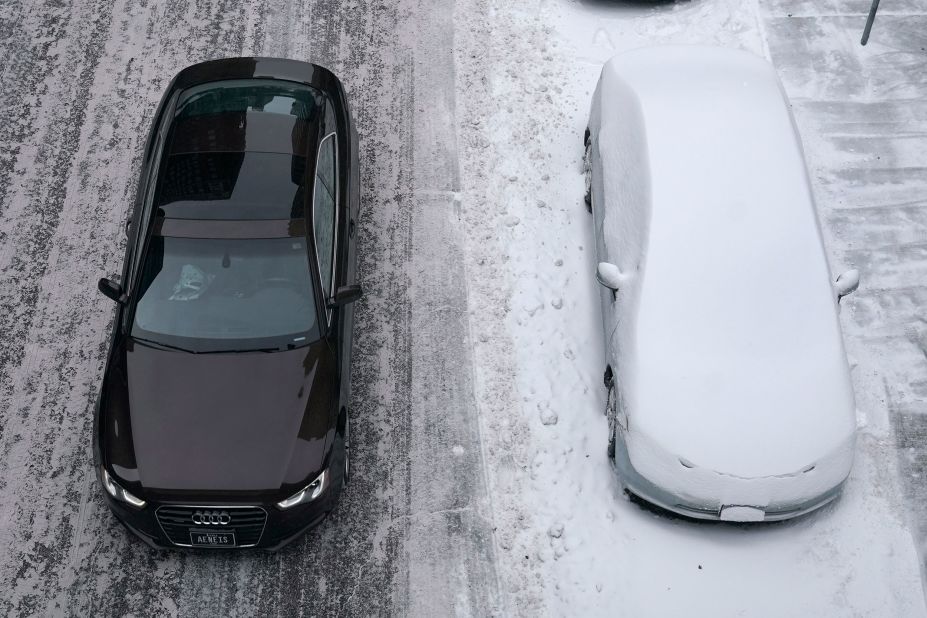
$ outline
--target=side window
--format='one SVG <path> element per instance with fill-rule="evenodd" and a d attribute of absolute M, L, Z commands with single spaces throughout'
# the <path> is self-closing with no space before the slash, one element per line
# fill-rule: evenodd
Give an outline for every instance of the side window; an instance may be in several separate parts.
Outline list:
<path fill-rule="evenodd" d="M 316 170 L 313 206 L 313 224 L 318 262 L 324 297 L 329 298 L 333 293 L 332 286 L 336 245 L 336 227 L 337 223 L 336 208 L 337 191 L 336 148 L 335 134 L 333 133 L 324 138 L 320 147 Z"/>

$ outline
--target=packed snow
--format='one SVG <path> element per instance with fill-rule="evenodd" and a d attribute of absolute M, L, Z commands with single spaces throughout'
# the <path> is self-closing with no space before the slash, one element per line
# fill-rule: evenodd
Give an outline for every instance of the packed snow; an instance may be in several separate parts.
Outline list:
<path fill-rule="evenodd" d="M 800 147 L 794 134 L 792 119 L 772 67 L 754 55 L 740 51 L 697 46 L 659 46 L 621 53 L 605 64 L 593 101 L 591 152 L 605 163 L 593 166 L 594 214 L 598 258 L 615 259 L 633 274 L 613 300 L 604 295 L 606 362 L 616 370 L 621 405 L 635 413 L 632 431 L 620 432 L 635 470 L 659 487 L 703 505 L 746 504 L 786 511 L 825 494 L 845 480 L 852 460 L 855 419 L 852 389 L 836 313 L 836 304 Z M 618 322 L 614 336 L 608 322 Z M 640 140 L 627 135 L 639 129 Z M 632 190 L 643 183 L 650 191 Z"/>
<path fill-rule="evenodd" d="M 491 19 L 484 36 L 491 73 L 460 72 L 458 90 L 492 105 L 470 106 L 462 134 L 466 145 L 463 218 L 472 217 L 467 255 L 472 330 L 487 330 L 487 312 L 505 319 L 506 328 L 481 338 L 475 352 L 477 389 L 503 585 L 512 614 L 661 616 L 672 615 L 753 616 L 926 616 L 918 556 L 902 502 L 887 409 L 872 396 L 873 381 L 852 372 L 858 394 L 856 462 L 840 499 L 805 517 L 777 524 L 698 523 L 642 507 L 623 496 L 606 454 L 603 328 L 597 300 L 603 289 L 595 280 L 592 221 L 584 207 L 582 138 L 601 65 L 619 51 L 660 43 L 721 45 L 769 57 L 769 45 L 788 46 L 777 17 L 785 5 L 762 9 L 755 2 L 712 1 L 632 7 L 603 2 L 490 2 Z M 823 234 L 835 274 L 850 267 L 832 234 Z M 810 149 L 810 170 L 840 163 L 819 149 Z M 835 441 L 832 451 L 845 467 L 853 454 L 852 442 Z M 854 68 L 834 63 L 819 67 L 824 81 Z M 851 369 L 859 366 L 862 349 L 849 345 Z M 796 80 L 785 74 L 785 90 L 790 96 Z M 815 134 L 798 120 L 801 135 Z M 825 192 L 823 208 L 834 206 Z M 803 44 L 826 46 L 829 40 Z M 812 175 L 816 194 L 820 177 Z M 816 15 L 814 3 L 805 12 Z"/>

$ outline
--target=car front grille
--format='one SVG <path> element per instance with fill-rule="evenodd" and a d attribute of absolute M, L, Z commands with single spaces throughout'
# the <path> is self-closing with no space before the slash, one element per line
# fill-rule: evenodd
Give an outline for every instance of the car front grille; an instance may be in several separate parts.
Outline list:
<path fill-rule="evenodd" d="M 263 508 L 251 506 L 247 507 L 213 506 L 160 506 L 156 512 L 156 517 L 165 534 L 172 543 L 179 546 L 190 546 L 190 529 L 204 530 L 204 528 L 217 532 L 235 532 L 236 547 L 248 547 L 256 545 L 260 540 L 265 526 L 267 515 Z M 230 523 L 223 525 L 198 525 L 194 523 L 194 513 L 211 511 L 228 513 Z"/>

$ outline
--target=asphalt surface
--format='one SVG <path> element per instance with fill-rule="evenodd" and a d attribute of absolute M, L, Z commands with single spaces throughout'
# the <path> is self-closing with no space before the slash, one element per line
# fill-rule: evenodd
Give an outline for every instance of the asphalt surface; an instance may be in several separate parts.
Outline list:
<path fill-rule="evenodd" d="M 499 612 L 498 587 L 469 371 L 466 294 L 457 260 L 440 259 L 461 249 L 454 225 L 457 156 L 454 144 L 453 0 L 400 0 L 395 2 L 253 1 L 8 0 L 0 4 L 0 57 L 4 105 L 0 107 L 0 547 L 0 615 L 314 615 L 491 614 Z M 326 65 L 344 80 L 360 133 L 363 196 L 359 236 L 359 273 L 366 296 L 358 303 L 353 375 L 352 480 L 332 518 L 281 552 L 187 553 L 152 551 L 120 526 L 105 507 L 92 469 L 91 432 L 93 410 L 112 321 L 112 305 L 96 291 L 96 279 L 119 271 L 124 246 L 123 223 L 134 195 L 141 152 L 154 109 L 169 80 L 180 68 L 201 60 L 238 55 L 286 56 Z"/>
<path fill-rule="evenodd" d="M 512 175 L 501 179 L 486 148 L 493 139 L 508 139 L 526 152 L 550 130 L 526 125 L 510 136 L 489 120 L 502 101 L 492 99 L 493 61 L 511 60 L 524 45 L 546 51 L 545 0 L 512 5 L 534 32 L 529 38 L 508 21 L 509 3 L 478 0 L 0 0 L 0 386 L 0 615 L 477 615 L 542 613 L 545 585 L 513 531 L 525 526 L 517 484 L 518 444 L 499 447 L 487 476 L 477 411 L 504 437 L 521 434 L 493 409 L 514 409 L 513 358 L 502 315 L 510 310 L 511 283 L 504 284 L 504 252 L 482 229 L 499 199 L 499 182 L 527 200 L 537 193 Z M 92 469 L 91 424 L 112 318 L 112 305 L 95 290 L 98 277 L 119 272 L 124 248 L 123 224 L 135 191 L 141 152 L 155 106 L 172 75 L 195 61 L 238 55 L 284 56 L 316 62 L 334 70 L 345 82 L 360 134 L 363 196 L 359 236 L 359 272 L 366 294 L 357 307 L 352 425 L 352 479 L 333 518 L 281 552 L 188 553 L 152 551 L 125 531 L 106 510 Z M 903 505 L 923 551 L 927 548 L 927 446 L 927 215 L 924 147 L 927 130 L 927 14 L 919 0 L 882 3 L 868 48 L 857 45 L 869 0 L 762 0 L 756 3 L 757 26 L 794 106 L 834 271 L 854 266 L 863 272 L 862 288 L 844 302 L 842 321 L 861 410 L 888 410 L 875 452 L 897 453 L 898 476 L 871 490 L 893 496 L 887 485 L 900 481 Z M 584 0 L 571 4 L 638 13 L 669 8 Z M 562 112 L 563 98 L 538 93 L 532 105 L 549 105 L 548 122 Z M 501 77 L 515 90 L 524 88 L 525 74 L 516 67 Z M 474 341 L 468 305 L 485 329 Z M 458 146 L 472 150 L 470 164 L 459 163 Z M 496 483 L 492 509 L 486 479 Z M 540 63 L 532 72 L 553 75 Z M 468 205 L 468 192 L 483 198 Z M 873 413 L 862 422 L 883 422 Z"/>

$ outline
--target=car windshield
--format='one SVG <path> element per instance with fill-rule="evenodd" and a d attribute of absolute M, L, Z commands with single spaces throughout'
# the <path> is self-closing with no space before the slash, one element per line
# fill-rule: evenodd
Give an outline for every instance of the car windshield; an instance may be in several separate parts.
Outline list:
<path fill-rule="evenodd" d="M 217 352 L 285 349 L 315 341 L 319 336 L 314 291 L 308 263 L 307 245 L 304 238 L 238 239 L 213 239 L 152 236 L 136 298 L 132 336 L 137 339 L 194 352 Z"/>

